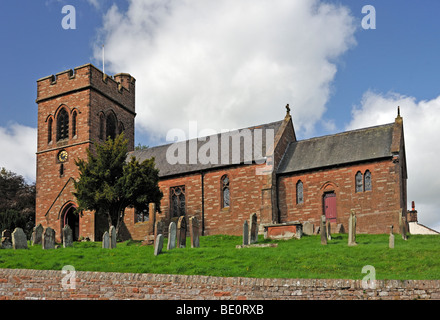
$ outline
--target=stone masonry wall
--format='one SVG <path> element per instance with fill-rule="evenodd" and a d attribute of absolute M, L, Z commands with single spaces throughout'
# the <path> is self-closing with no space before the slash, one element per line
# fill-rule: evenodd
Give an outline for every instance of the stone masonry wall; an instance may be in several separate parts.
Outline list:
<path fill-rule="evenodd" d="M 264 299 L 268 300 L 279 299 L 366 299 L 370 300 L 381 299 L 440 299 L 440 280 L 376 280 L 376 289 L 363 289 L 361 280 L 331 279 L 278 279 L 196 276 L 152 274 L 87 272 L 75 272 L 75 288 L 69 288 L 70 282 L 66 281 L 71 274 L 60 271 L 46 270 L 0 269 L 0 300 L 25 299 L 64 299 L 68 300 L 87 299 L 95 299 L 106 300 L 110 299 L 165 300 L 175 299 L 196 300 L 202 299 L 213 300 L 255 300 Z"/>

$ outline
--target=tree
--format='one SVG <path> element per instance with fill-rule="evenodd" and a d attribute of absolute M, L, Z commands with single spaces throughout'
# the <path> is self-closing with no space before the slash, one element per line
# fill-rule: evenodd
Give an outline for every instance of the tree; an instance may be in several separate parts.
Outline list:
<path fill-rule="evenodd" d="M 133 156 L 127 163 L 127 141 L 122 133 L 114 138 L 114 140 L 109 138 L 106 142 L 96 146 L 96 155 L 91 152 L 89 148 L 87 151 L 87 161 L 83 159 L 76 160 L 75 162 L 78 167 L 80 175 L 79 180 L 75 182 L 75 186 L 76 192 L 74 192 L 78 202 L 77 213 L 86 210 L 94 211 L 98 214 L 106 215 L 109 226 L 114 225 L 118 233 L 124 217 L 126 207 L 134 207 L 138 209 L 144 208 L 148 203 L 153 202 L 159 207 L 161 199 L 163 195 L 158 186 L 159 178 L 159 170 L 155 168 L 155 163 L 154 158 L 145 160 L 141 163 Z"/>
<path fill-rule="evenodd" d="M 23 229 L 27 235 L 31 234 L 33 226 L 35 225 L 35 200 L 36 194 L 35 183 L 29 185 L 22 176 L 5 169 L 6 168 L 1 168 L 0 173 L 0 232 L 5 229 L 13 230 L 14 228 L 19 227 Z"/>

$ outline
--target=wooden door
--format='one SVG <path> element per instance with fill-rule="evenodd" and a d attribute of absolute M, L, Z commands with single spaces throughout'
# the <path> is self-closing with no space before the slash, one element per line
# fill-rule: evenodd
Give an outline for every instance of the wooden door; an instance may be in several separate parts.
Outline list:
<path fill-rule="evenodd" d="M 334 193 L 328 193 L 324 195 L 324 208 L 326 219 L 332 221 L 336 221 L 336 194 Z"/>

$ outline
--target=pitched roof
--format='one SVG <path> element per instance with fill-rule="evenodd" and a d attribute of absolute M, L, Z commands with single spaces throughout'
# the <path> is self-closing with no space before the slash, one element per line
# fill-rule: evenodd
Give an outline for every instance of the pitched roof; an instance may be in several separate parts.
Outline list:
<path fill-rule="evenodd" d="M 289 173 L 345 164 L 356 162 L 365 161 L 392 156 L 391 149 L 393 134 L 394 123 L 355 130 L 331 135 L 292 142 L 289 145 L 279 167 L 277 172 L 281 174 Z"/>
<path fill-rule="evenodd" d="M 142 150 L 137 150 L 129 153 L 128 159 L 134 156 L 140 161 L 154 157 L 156 166 L 159 170 L 159 176 L 163 177 L 182 174 L 243 163 L 247 160 L 257 161 L 266 156 L 266 130 L 273 130 L 275 136 L 284 120 L 251 127 L 218 134 L 207 137 L 206 141 L 198 139 L 193 139 L 180 142 L 163 145 Z M 194 163 L 190 163 L 189 153 L 193 146 L 197 145 L 197 155 L 201 154 L 205 154 L 211 142 L 216 145 L 216 148 L 212 147 L 211 151 L 217 150 L 217 155 L 212 154 L 212 161 L 207 163 L 198 157 Z M 229 146 L 222 149 L 222 141 L 226 139 L 233 141 L 245 132 L 251 135 L 253 143 L 251 148 L 246 147 L 242 137 L 238 148 L 234 148 L 234 142 L 229 142 Z M 169 153 L 168 158 L 174 158 L 178 154 L 174 152 L 178 146 L 186 152 L 184 164 L 179 163 L 171 164 L 167 157 L 167 150 Z M 260 139 L 259 134 L 255 136 L 255 129 L 261 129 L 262 149 L 261 153 L 262 157 L 258 157 L 258 153 L 254 149 L 254 143 Z M 239 150 L 240 155 L 238 156 L 236 150 Z M 222 159 L 222 150 L 224 153 Z"/>

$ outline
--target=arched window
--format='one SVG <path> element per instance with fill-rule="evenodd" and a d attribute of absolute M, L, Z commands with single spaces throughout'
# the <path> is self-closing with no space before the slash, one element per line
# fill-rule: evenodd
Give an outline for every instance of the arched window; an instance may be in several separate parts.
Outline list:
<path fill-rule="evenodd" d="M 227 175 L 224 175 L 221 179 L 221 185 L 222 203 L 222 208 L 228 208 L 230 205 L 230 196 L 229 179 Z"/>
<path fill-rule="evenodd" d="M 171 212 L 171 217 L 179 217 L 185 215 L 186 208 L 185 195 L 185 186 L 176 186 L 178 187 L 174 187 L 170 188 Z"/>
<path fill-rule="evenodd" d="M 366 170 L 364 177 L 364 190 L 367 191 L 371 191 L 372 189 L 371 172 L 368 170 Z"/>
<path fill-rule="evenodd" d="M 358 171 L 355 176 L 355 189 L 356 193 L 361 192 L 363 192 L 363 177 L 361 172 L 359 171 Z"/>
<path fill-rule="evenodd" d="M 118 133 L 120 134 L 124 132 L 125 130 L 125 128 L 122 122 L 120 121 L 118 125 Z"/>
<path fill-rule="evenodd" d="M 104 133 L 105 135 L 105 130 L 104 132 L 105 126 L 104 127 L 105 123 L 105 117 L 103 113 L 100 114 L 99 131 L 99 139 L 104 140 L 105 138 Z"/>
<path fill-rule="evenodd" d="M 113 112 L 111 112 L 107 115 L 106 122 L 106 139 L 108 138 L 115 139 L 116 135 L 116 122 L 117 124 L 116 118 Z"/>
<path fill-rule="evenodd" d="M 303 182 L 300 180 L 299 180 L 296 185 L 296 203 L 298 204 L 302 204 L 304 202 L 303 189 Z"/>
<path fill-rule="evenodd" d="M 50 143 L 52 142 L 52 136 L 53 124 L 53 120 L 52 118 L 53 117 L 49 118 L 48 123 L 48 129 L 47 142 Z"/>
<path fill-rule="evenodd" d="M 75 137 L 77 134 L 77 113 L 75 110 L 72 115 L 72 137 Z"/>
<path fill-rule="evenodd" d="M 69 115 L 65 108 L 61 109 L 57 117 L 57 141 L 65 139 L 68 139 L 69 135 Z"/>

